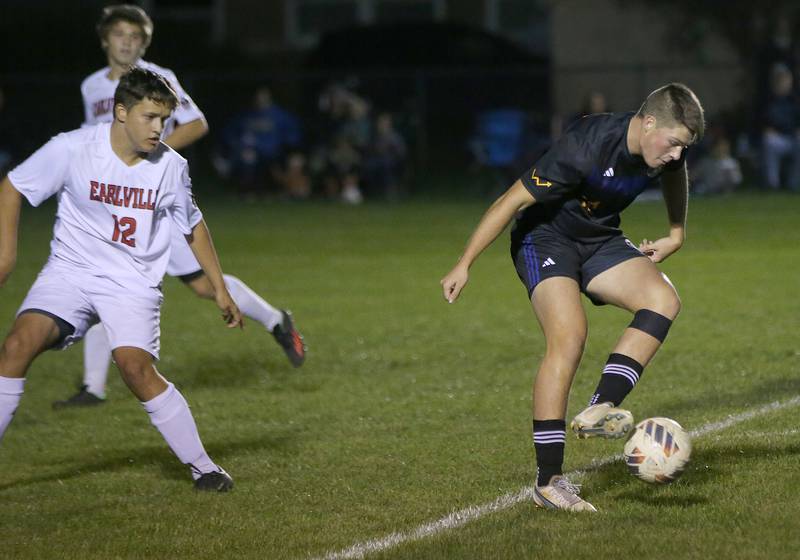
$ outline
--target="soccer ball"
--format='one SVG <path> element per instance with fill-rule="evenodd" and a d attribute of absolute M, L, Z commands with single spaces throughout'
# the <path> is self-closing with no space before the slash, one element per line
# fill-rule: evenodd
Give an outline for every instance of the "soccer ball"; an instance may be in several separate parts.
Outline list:
<path fill-rule="evenodd" d="M 691 440 L 689 434 L 674 420 L 667 418 L 656 417 L 646 419 L 638 423 L 624 446 L 624 458 L 629 471 L 638 478 L 646 482 L 654 484 L 669 484 L 679 477 L 690 460 L 691 452 Z"/>

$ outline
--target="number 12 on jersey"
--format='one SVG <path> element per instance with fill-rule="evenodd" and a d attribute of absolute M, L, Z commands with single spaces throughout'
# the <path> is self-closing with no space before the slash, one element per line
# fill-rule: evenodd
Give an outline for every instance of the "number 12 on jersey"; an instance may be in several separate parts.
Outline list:
<path fill-rule="evenodd" d="M 123 243 L 131 247 L 136 247 L 136 241 L 133 235 L 136 230 L 136 222 L 135 218 L 127 217 L 118 218 L 116 215 L 112 215 L 114 222 L 114 229 L 111 241 Z"/>

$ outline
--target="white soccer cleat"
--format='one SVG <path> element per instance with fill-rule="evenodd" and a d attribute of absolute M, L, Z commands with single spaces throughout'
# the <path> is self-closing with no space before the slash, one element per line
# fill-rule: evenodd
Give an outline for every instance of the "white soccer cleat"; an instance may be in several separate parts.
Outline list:
<path fill-rule="evenodd" d="M 615 407 L 609 402 L 591 405 L 575 416 L 570 425 L 571 428 L 578 438 L 599 437 L 609 439 L 624 438 L 633 428 L 634 421 L 631 413 L 627 410 Z"/>
<path fill-rule="evenodd" d="M 548 509 L 558 509 L 570 511 L 580 511 L 597 512 L 596 508 L 591 504 L 579 497 L 580 486 L 575 484 L 570 483 L 567 479 L 560 475 L 556 475 L 551 478 L 549 484 L 545 486 L 534 485 L 534 501 L 537 506 Z"/>

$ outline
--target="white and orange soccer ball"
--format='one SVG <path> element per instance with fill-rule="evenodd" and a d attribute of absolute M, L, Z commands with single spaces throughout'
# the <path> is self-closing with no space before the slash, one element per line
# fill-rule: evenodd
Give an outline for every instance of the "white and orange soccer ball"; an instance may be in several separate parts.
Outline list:
<path fill-rule="evenodd" d="M 624 446 L 624 460 L 630 472 L 638 478 L 646 482 L 654 484 L 668 484 L 677 479 L 685 469 L 691 457 L 691 439 L 688 433 L 676 422 L 668 418 L 657 417 L 646 419 L 638 423 Z"/>

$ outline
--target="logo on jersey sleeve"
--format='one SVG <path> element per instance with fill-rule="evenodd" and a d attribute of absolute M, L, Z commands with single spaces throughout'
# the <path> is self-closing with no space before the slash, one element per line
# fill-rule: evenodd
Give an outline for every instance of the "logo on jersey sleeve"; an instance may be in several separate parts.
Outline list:
<path fill-rule="evenodd" d="M 545 188 L 552 186 L 552 182 L 543 179 L 536 175 L 536 170 L 534 167 L 531 177 L 534 181 L 536 187 L 540 187 Z"/>

